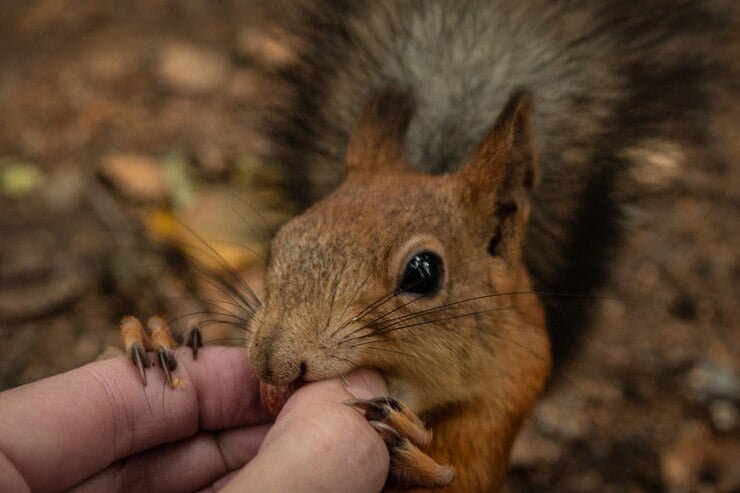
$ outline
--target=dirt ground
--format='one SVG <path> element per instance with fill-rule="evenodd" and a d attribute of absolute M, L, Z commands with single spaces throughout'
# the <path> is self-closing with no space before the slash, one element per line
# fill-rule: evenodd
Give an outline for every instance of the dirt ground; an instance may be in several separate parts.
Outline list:
<path fill-rule="evenodd" d="M 280 178 L 269 167 L 269 147 L 256 123 L 262 103 L 280 92 L 265 68 L 291 62 L 273 19 L 294 14 L 289 2 L 224 1 L 176 0 L 4 0 L 0 6 L 0 213 L 0 391 L 90 362 L 109 346 L 119 346 L 117 323 L 122 315 L 162 313 L 172 317 L 203 309 L 209 289 L 183 258 L 217 268 L 213 254 L 197 238 L 201 236 L 252 279 L 270 229 L 290 212 L 290 198 L 279 195 Z M 628 213 L 630 233 L 614 259 L 614 277 L 595 301 L 594 325 L 571 361 L 555 378 L 516 444 L 508 492 L 671 491 L 740 492 L 740 264 L 740 166 L 717 170 L 699 166 L 674 149 L 663 149 L 674 169 L 657 182 L 644 175 L 647 193 Z M 728 112 L 709 124 L 726 131 L 720 144 L 738 156 L 740 147 L 732 130 L 740 115 L 736 101 L 730 101 Z M 210 339 L 228 336 L 218 327 Z M 186 251 L 169 247 L 166 238 Z"/>

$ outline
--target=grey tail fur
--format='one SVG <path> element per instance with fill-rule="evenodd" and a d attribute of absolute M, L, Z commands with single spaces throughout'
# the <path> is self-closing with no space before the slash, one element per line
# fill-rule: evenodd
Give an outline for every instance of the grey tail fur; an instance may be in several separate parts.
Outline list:
<path fill-rule="evenodd" d="M 454 169 L 469 156 L 514 89 L 523 87 L 533 93 L 535 136 L 540 155 L 541 181 L 533 196 L 533 216 L 525 254 L 538 290 L 549 293 L 587 295 L 599 286 L 607 273 L 610 253 L 620 236 L 620 210 L 632 194 L 641 192 L 628 180 L 636 149 L 656 143 L 676 142 L 681 146 L 701 148 L 710 140 L 705 122 L 712 110 L 713 89 L 729 77 L 716 43 L 729 28 L 730 14 L 722 11 L 721 1 L 675 0 L 623 1 L 605 0 L 376 0 L 369 2 L 317 0 L 308 3 L 302 22 L 293 27 L 300 42 L 299 62 L 280 74 L 293 90 L 272 112 L 270 124 L 277 159 L 292 179 L 292 188 L 304 206 L 320 198 L 341 181 L 346 143 L 357 114 L 373 93 L 388 86 L 411 89 L 418 107 L 409 129 L 406 154 L 424 172 L 439 173 Z M 573 332 L 585 319 L 584 303 L 545 295 L 556 359 L 573 347 Z"/>

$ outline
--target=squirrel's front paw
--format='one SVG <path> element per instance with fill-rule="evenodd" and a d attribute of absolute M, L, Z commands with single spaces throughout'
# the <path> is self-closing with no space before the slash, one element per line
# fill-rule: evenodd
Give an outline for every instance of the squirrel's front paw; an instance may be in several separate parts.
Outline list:
<path fill-rule="evenodd" d="M 150 317 L 147 324 L 147 330 L 145 330 L 140 321 L 135 317 L 126 315 L 121 321 L 120 328 L 126 352 L 130 356 L 137 367 L 144 387 L 147 383 L 145 369 L 153 365 L 147 351 L 155 351 L 170 387 L 176 388 L 176 381 L 171 373 L 177 368 L 177 362 L 172 351 L 177 345 L 165 320 L 160 317 Z M 197 358 L 198 348 L 203 346 L 201 332 L 196 326 L 188 335 L 185 342 L 193 351 L 193 357 Z"/>
<path fill-rule="evenodd" d="M 389 397 L 380 397 L 368 400 L 354 399 L 345 401 L 345 404 L 362 410 L 370 423 L 378 432 L 388 446 L 391 458 L 391 464 L 387 486 L 398 489 L 417 488 L 439 488 L 447 486 L 455 479 L 455 473 L 453 467 L 440 465 L 420 449 L 431 442 L 432 434 L 418 417 L 401 403 Z"/>

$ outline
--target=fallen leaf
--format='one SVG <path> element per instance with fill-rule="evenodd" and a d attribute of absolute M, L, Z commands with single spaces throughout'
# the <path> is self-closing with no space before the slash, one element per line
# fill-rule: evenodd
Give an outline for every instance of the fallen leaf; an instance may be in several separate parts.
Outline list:
<path fill-rule="evenodd" d="M 104 157 L 100 169 L 100 175 L 107 180 L 121 193 L 129 199 L 140 201 L 158 202 L 165 201 L 170 195 L 165 181 L 163 168 L 157 160 L 148 156 L 135 154 L 113 154 Z"/>
<path fill-rule="evenodd" d="M 18 161 L 8 158 L 0 159 L 0 190 L 2 194 L 12 198 L 17 198 L 26 195 L 39 187 L 43 180 L 43 174 L 35 165 Z"/>

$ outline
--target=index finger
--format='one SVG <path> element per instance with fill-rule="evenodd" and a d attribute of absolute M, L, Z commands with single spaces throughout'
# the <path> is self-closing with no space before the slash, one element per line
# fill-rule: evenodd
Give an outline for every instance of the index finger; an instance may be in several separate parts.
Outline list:
<path fill-rule="evenodd" d="M 388 474 L 389 456 L 386 445 L 364 416 L 342 402 L 354 397 L 365 398 L 387 395 L 387 389 L 382 376 L 376 370 L 360 369 L 349 374 L 345 384 L 338 378 L 309 383 L 297 391 L 288 401 L 262 443 L 258 455 L 234 477 L 227 487 L 227 491 L 247 490 L 268 492 L 289 491 L 317 492 L 334 491 L 376 492 L 381 490 Z"/>
<path fill-rule="evenodd" d="M 143 387 L 134 367 L 128 359 L 120 358 L 92 363 L 83 367 L 0 394 L 0 453 L 4 454 L 26 480 L 32 490 L 64 489 L 106 467 L 118 459 L 163 443 L 171 442 L 194 435 L 199 430 L 212 430 L 263 423 L 268 420 L 259 400 L 258 382 L 249 366 L 244 348 L 210 347 L 200 353 L 196 362 L 183 351 L 178 352 L 180 386 L 175 390 L 168 388 L 160 371 L 150 371 L 149 386 Z"/>

